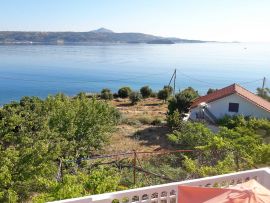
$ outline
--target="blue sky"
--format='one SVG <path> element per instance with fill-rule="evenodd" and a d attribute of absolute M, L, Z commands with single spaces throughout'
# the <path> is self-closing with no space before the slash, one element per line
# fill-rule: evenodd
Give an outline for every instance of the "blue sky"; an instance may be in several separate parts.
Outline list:
<path fill-rule="evenodd" d="M 230 41 L 270 41 L 270 0 L 0 0 L 0 31 L 6 30 L 47 31 L 89 31 L 101 27 L 105 27 L 116 32 L 140 32 L 157 35 L 195 39 L 209 40 Z"/>

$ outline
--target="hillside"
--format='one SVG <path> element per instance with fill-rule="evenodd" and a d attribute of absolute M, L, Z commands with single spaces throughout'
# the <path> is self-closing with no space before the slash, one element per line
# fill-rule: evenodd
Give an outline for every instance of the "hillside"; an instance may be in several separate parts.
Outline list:
<path fill-rule="evenodd" d="M 100 29 L 87 32 L 34 32 L 12 31 L 0 31 L 0 44 L 79 44 L 88 44 L 111 43 L 144 43 L 158 44 L 189 43 L 201 43 L 206 41 L 172 38 L 167 38 L 151 35 L 140 33 L 116 33 L 112 31 L 105 28 L 100 28 Z"/>

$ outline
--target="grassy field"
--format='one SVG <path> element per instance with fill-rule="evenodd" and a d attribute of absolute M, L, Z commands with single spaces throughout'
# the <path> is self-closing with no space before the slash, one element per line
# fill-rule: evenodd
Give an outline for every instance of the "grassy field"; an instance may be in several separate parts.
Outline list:
<path fill-rule="evenodd" d="M 154 98 L 149 98 L 143 100 L 135 105 L 131 105 L 129 99 L 115 99 L 109 102 L 118 109 L 122 114 L 121 123 L 117 126 L 117 130 L 113 134 L 110 139 L 110 144 L 104 149 L 103 153 L 111 153 L 133 151 L 133 150 L 140 151 L 167 150 L 170 147 L 165 138 L 168 131 L 165 123 L 166 119 L 167 108 L 167 104 L 164 104 L 161 100 Z"/>

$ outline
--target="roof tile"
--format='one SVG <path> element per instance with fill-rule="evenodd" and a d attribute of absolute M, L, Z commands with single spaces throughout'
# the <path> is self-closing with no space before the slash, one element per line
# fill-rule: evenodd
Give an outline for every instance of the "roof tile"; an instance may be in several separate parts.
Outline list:
<path fill-rule="evenodd" d="M 228 96 L 233 94 L 237 94 L 247 100 L 261 108 L 269 112 L 270 112 L 270 102 L 267 101 L 244 88 L 237 84 L 233 84 L 229 86 L 216 91 L 210 94 L 200 97 L 197 99 L 195 99 L 191 107 L 192 108 L 194 108 L 198 106 L 201 102 L 209 103 Z"/>

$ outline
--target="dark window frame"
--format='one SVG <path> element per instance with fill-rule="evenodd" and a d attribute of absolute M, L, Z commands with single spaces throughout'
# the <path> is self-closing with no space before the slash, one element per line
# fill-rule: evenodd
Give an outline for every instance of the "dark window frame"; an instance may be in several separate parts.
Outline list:
<path fill-rule="evenodd" d="M 239 103 L 231 103 L 230 101 L 228 111 L 231 112 L 238 113 L 239 111 Z"/>

